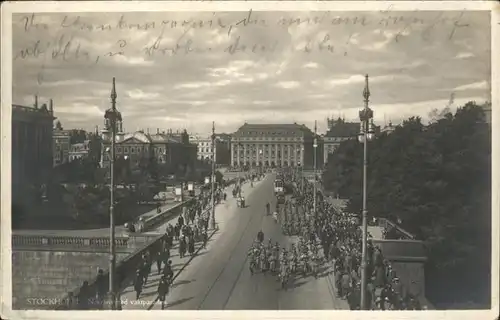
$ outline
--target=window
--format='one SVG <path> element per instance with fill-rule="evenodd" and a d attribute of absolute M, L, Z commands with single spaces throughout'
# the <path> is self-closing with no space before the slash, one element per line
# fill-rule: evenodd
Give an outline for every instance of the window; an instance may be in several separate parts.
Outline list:
<path fill-rule="evenodd" d="M 131 153 L 135 153 L 136 150 L 135 147 L 131 147 Z"/>
<path fill-rule="evenodd" d="M 117 147 L 117 152 L 120 153 L 122 152 L 122 148 L 121 147 Z"/>
<path fill-rule="evenodd" d="M 129 149 L 128 147 L 124 147 L 124 153 L 128 153 L 129 152 L 128 148 Z"/>

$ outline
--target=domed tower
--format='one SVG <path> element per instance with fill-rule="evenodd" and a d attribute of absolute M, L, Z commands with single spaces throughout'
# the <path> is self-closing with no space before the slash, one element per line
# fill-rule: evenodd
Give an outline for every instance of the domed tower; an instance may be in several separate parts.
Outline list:
<path fill-rule="evenodd" d="M 108 153 L 113 134 L 113 125 L 114 123 L 115 142 L 120 141 L 124 136 L 123 132 L 122 119 L 121 113 L 116 109 L 116 100 L 117 96 L 115 88 L 115 78 L 113 78 L 113 81 L 111 93 L 111 99 L 112 107 L 105 111 L 104 120 L 104 127 L 101 131 L 102 146 L 101 167 L 103 167 L 106 161 L 109 157 Z"/>

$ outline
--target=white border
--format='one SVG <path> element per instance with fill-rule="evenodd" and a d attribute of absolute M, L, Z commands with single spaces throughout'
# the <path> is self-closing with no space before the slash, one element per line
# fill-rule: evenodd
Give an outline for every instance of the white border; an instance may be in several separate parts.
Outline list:
<path fill-rule="evenodd" d="M 499 220 L 499 210 L 500 206 L 499 187 L 500 173 L 498 162 L 500 143 L 500 111 L 496 108 L 499 104 L 499 65 L 497 59 L 500 42 L 500 5 L 493 1 L 340 1 L 333 2 L 259 1 L 243 2 L 239 1 L 221 2 L 194 1 L 114 2 L 107 1 L 97 2 L 50 2 L 34 1 L 32 2 L 4 3 L 1 9 L 1 49 L 1 124 L 0 128 L 1 138 L 1 230 L 1 292 L 0 297 L 1 317 L 11 319 L 25 318 L 48 319 L 97 319 L 115 317 L 135 319 L 138 317 L 155 319 L 159 316 L 181 319 L 201 318 L 206 319 L 254 319 L 258 318 L 323 319 L 334 317 L 344 319 L 417 319 L 421 318 L 450 319 L 497 319 L 499 312 Z M 11 141 L 10 137 L 11 123 L 12 85 L 12 42 L 4 39 L 12 39 L 12 13 L 29 12 L 120 12 L 133 11 L 137 12 L 154 11 L 245 11 L 250 9 L 257 11 L 360 11 L 379 10 L 408 11 L 417 10 L 421 11 L 476 10 L 491 11 L 492 19 L 492 103 L 493 107 L 492 118 L 493 133 L 492 142 L 492 269 L 492 309 L 484 311 L 396 311 L 392 312 L 368 311 L 355 312 L 345 311 L 146 311 L 123 311 L 119 312 L 105 311 L 11 311 L 12 284 L 11 279 L 11 232 L 10 228 L 11 186 Z"/>

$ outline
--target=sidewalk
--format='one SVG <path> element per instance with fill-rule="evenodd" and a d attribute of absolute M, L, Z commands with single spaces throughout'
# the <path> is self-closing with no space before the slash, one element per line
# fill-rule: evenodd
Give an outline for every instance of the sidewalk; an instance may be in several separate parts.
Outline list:
<path fill-rule="evenodd" d="M 192 259 L 202 256 L 205 250 L 209 250 L 214 233 L 216 237 L 224 231 L 224 227 L 229 219 L 233 217 L 235 210 L 237 206 L 236 199 L 231 196 L 231 192 L 235 186 L 229 186 L 225 191 L 228 195 L 226 201 L 222 201 L 215 209 L 215 214 L 217 225 L 215 230 L 209 228 L 208 235 L 209 240 L 207 244 L 207 249 L 202 249 L 202 243 L 196 243 L 195 248 L 195 252 L 193 256 L 187 256 L 181 259 L 178 253 L 178 241 L 175 241 L 171 250 L 171 257 L 174 274 L 173 284 L 171 289 L 175 291 L 175 286 L 179 285 L 175 280 Z M 160 277 L 155 261 L 152 266 L 148 282 L 144 287 L 139 300 L 136 300 L 136 294 L 131 283 L 122 293 L 121 298 L 123 310 L 152 309 L 161 309 L 160 304 L 156 303 L 157 297 L 157 289 Z M 169 222 L 175 224 L 177 217 L 165 222 L 165 223 L 150 233 L 163 234 Z M 249 182 L 242 185 L 242 194 L 246 195 L 252 191 Z M 259 183 L 261 182 L 254 182 L 254 189 Z"/>

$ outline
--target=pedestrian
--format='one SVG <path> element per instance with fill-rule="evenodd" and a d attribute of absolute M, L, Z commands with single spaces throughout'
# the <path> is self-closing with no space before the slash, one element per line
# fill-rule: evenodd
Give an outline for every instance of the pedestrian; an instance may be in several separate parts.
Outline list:
<path fill-rule="evenodd" d="M 188 243 L 189 241 L 188 249 L 190 256 L 193 256 L 195 249 L 195 243 L 194 238 L 191 234 L 189 237 Z"/>
<path fill-rule="evenodd" d="M 186 250 L 186 242 L 185 237 L 181 237 L 179 241 L 179 255 L 181 259 L 183 258 Z"/>
<path fill-rule="evenodd" d="M 203 247 L 205 250 L 206 248 L 206 247 L 208 240 L 208 236 L 206 228 L 202 233 Z"/>
<path fill-rule="evenodd" d="M 97 289 L 97 300 L 98 306 L 96 306 L 100 309 L 103 308 L 104 302 L 106 296 L 107 290 L 107 285 L 103 270 L 99 268 L 98 270 L 98 274 L 96 279 Z"/>
<path fill-rule="evenodd" d="M 167 294 L 168 296 L 169 290 L 169 282 L 165 276 L 162 276 L 159 283 L 157 291 L 158 295 L 158 300 L 161 301 L 161 310 L 164 310 L 168 303 L 166 299 Z"/>
<path fill-rule="evenodd" d="M 139 300 L 140 295 L 142 291 L 143 284 L 143 279 L 144 279 L 140 269 L 138 270 L 137 270 L 135 279 L 134 284 L 134 289 L 136 293 L 136 300 Z"/>
<path fill-rule="evenodd" d="M 88 283 L 88 281 L 84 281 L 81 288 L 80 289 L 78 302 L 78 308 L 81 310 L 89 310 L 91 297 L 90 294 L 90 289 Z"/>
<path fill-rule="evenodd" d="M 165 250 L 163 245 L 157 252 L 156 262 L 157 266 L 158 274 L 160 274 L 161 273 L 162 263 L 164 260 Z"/>
<path fill-rule="evenodd" d="M 169 282 L 173 281 L 172 280 L 174 275 L 172 265 L 172 261 L 170 260 L 168 260 L 163 270 L 163 277 L 164 275 Z"/>

